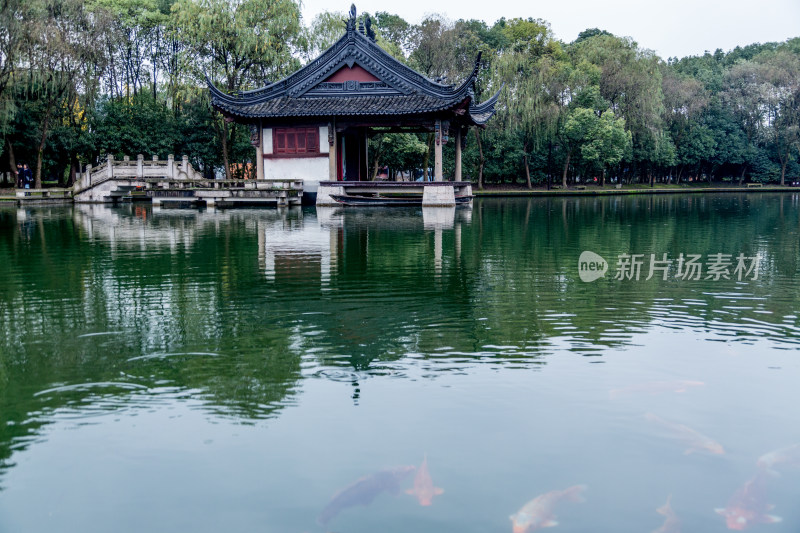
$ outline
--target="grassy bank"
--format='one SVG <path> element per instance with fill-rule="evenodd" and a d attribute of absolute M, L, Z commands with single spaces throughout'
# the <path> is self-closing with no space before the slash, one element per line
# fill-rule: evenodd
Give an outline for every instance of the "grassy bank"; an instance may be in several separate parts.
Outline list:
<path fill-rule="evenodd" d="M 522 187 L 492 185 L 479 190 L 473 186 L 473 194 L 477 196 L 490 197 L 529 196 L 591 196 L 614 195 L 647 194 L 693 193 L 748 192 L 800 192 L 800 187 L 773 185 L 753 186 L 753 184 L 741 186 L 724 184 L 712 185 L 705 183 L 693 185 L 660 184 L 652 187 L 646 184 L 639 184 L 625 185 L 618 188 L 614 185 L 603 187 L 595 185 L 580 186 L 567 188 L 552 188 L 548 190 L 544 187 L 536 187 L 529 189 Z"/>

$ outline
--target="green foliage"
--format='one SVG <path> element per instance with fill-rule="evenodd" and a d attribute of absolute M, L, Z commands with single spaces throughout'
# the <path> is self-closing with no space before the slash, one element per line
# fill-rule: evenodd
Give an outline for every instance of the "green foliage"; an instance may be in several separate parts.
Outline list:
<path fill-rule="evenodd" d="M 379 160 L 379 166 L 387 166 L 394 172 L 414 171 L 422 167 L 423 160 L 428 148 L 427 143 L 422 140 L 418 134 L 404 133 L 397 133 L 393 134 L 379 134 L 370 140 L 370 153 Z M 376 163 L 373 158 L 372 164 Z"/>
<path fill-rule="evenodd" d="M 431 14 L 417 25 L 389 12 L 381 11 L 371 17 L 379 45 L 400 61 L 445 84 L 456 84 L 472 71 L 477 51 L 483 52 L 475 93 L 478 103 L 503 87 L 496 116 L 481 132 L 481 151 L 474 130 L 467 138 L 463 174 L 475 179 L 480 168 L 487 183 L 549 182 L 559 173 L 565 181 L 601 172 L 632 182 L 683 176 L 781 181 L 800 172 L 800 38 L 664 61 L 632 41 L 596 28 L 586 29 L 571 44 L 556 40 L 547 21 L 529 18 L 501 18 L 491 26 L 480 20 L 450 20 Z M 344 13 L 322 12 L 306 28 L 301 25 L 299 3 L 288 0 L 10 0 L 0 4 L 0 171 L 15 159 L 37 168 L 40 179 L 53 178 L 65 183 L 78 164 L 94 162 L 108 151 L 118 156 L 186 154 L 204 171 L 237 168 L 255 158 L 246 126 L 224 123 L 210 108 L 204 79 L 207 74 L 225 91 L 248 90 L 282 78 L 322 52 L 345 32 Z M 427 135 L 379 133 L 371 141 L 370 155 L 380 163 L 401 170 L 419 169 L 431 153 Z M 445 145 L 445 172 L 452 172 L 453 142 Z"/>
<path fill-rule="evenodd" d="M 383 39 L 397 47 L 405 57 L 412 51 L 412 45 L 411 41 L 413 34 L 413 27 L 400 16 L 381 11 L 375 14 L 375 28 L 377 32 Z"/>
<path fill-rule="evenodd" d="M 125 155 L 134 157 L 138 154 L 142 154 L 149 159 L 151 155 L 158 155 L 162 160 L 169 154 L 174 154 L 180 140 L 180 128 L 178 120 L 167 108 L 148 97 L 139 96 L 132 102 L 121 100 L 106 100 L 100 103 L 93 128 L 97 139 L 96 144 L 100 158 L 107 154 L 114 154 L 118 159 Z"/>
<path fill-rule="evenodd" d="M 590 28 L 580 32 L 578 36 L 575 41 L 576 43 L 593 37 L 600 36 L 614 36 L 610 32 L 596 28 Z"/>
<path fill-rule="evenodd" d="M 263 84 L 266 79 L 288 74 L 296 65 L 292 58 L 292 44 L 300 34 L 299 5 L 289 0 L 244 0 L 233 3 L 226 0 L 177 0 L 172 7 L 171 28 L 175 35 L 191 49 L 199 60 L 195 69 L 206 68 L 213 79 L 221 81 L 221 86 L 230 91 L 237 90 L 249 85 L 256 86 Z M 197 76 L 202 79 L 201 73 L 198 69 Z"/>
<path fill-rule="evenodd" d="M 780 180 L 780 166 L 771 158 L 768 150 L 763 148 L 756 148 L 751 155 L 749 160 L 751 169 L 750 176 L 753 182 L 775 182 Z"/>
<path fill-rule="evenodd" d="M 307 62 L 314 59 L 337 41 L 342 35 L 346 28 L 346 17 L 344 13 L 336 12 L 324 12 L 317 15 L 312 21 L 311 26 L 302 30 L 302 42 L 303 54 Z"/>
<path fill-rule="evenodd" d="M 583 60 L 600 68 L 599 88 L 601 94 L 609 103 L 614 112 L 625 119 L 626 127 L 631 134 L 632 144 L 631 158 L 634 163 L 654 161 L 657 156 L 658 136 L 662 128 L 663 98 L 661 72 L 659 68 L 659 59 L 650 51 L 640 49 L 634 41 L 609 35 L 599 34 L 573 44 L 571 52 L 576 61 Z"/>
<path fill-rule="evenodd" d="M 600 115 L 594 110 L 581 107 L 577 107 L 570 112 L 562 130 L 561 135 L 569 150 L 578 150 L 584 162 L 601 167 L 608 165 L 614 165 L 620 162 L 630 148 L 631 136 L 625 129 L 624 119 L 616 117 L 612 111 L 608 110 Z"/>
<path fill-rule="evenodd" d="M 520 134 L 524 146 L 523 150 L 539 148 L 542 141 L 556 132 L 568 99 L 569 85 L 574 70 L 559 42 L 554 39 L 549 27 L 540 21 L 514 19 L 505 23 L 503 31 L 510 43 L 509 48 L 497 59 L 497 71 L 500 79 L 505 85 L 499 118 L 504 127 Z"/>

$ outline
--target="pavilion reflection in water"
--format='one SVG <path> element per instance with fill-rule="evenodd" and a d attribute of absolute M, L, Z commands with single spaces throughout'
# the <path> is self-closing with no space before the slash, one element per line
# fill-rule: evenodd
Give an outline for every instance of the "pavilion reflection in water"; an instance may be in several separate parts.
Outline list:
<path fill-rule="evenodd" d="M 421 238 L 427 238 L 432 231 L 434 242 L 432 264 L 437 275 L 441 273 L 444 254 L 443 235 L 452 231 L 454 246 L 454 255 L 457 259 L 461 253 L 461 225 L 472 223 L 472 208 L 422 207 L 422 220 L 417 216 L 418 210 L 405 210 L 401 213 L 379 209 L 353 209 L 320 206 L 316 208 L 317 223 L 292 223 L 286 218 L 270 219 L 260 218 L 258 222 L 258 249 L 259 265 L 264 271 L 267 279 L 272 281 L 317 279 L 321 283 L 326 284 L 330 281 L 332 269 L 336 268 L 343 256 L 347 234 L 358 234 L 364 237 L 362 245 L 362 259 L 366 261 L 371 253 L 370 232 L 379 231 L 418 231 Z M 307 216 L 303 211 L 297 210 L 298 216 L 304 220 Z"/>
<path fill-rule="evenodd" d="M 82 204 L 74 207 L 73 218 L 90 240 L 98 240 L 107 244 L 113 252 L 119 249 L 149 251 L 158 249 L 175 253 L 179 248 L 190 249 L 203 232 L 214 231 L 234 221 L 244 225 L 246 231 L 256 233 L 258 265 L 269 281 L 296 281 L 328 283 L 334 270 L 342 263 L 348 235 L 360 243 L 359 259 L 367 261 L 374 247 L 369 236 L 377 232 L 400 232 L 426 241 L 433 233 L 432 265 L 436 274 L 441 274 L 444 256 L 449 255 L 444 245 L 444 235 L 452 234 L 453 258 L 460 259 L 462 226 L 471 223 L 473 209 L 468 206 L 387 210 L 378 208 L 351 209 L 339 207 L 319 207 L 310 210 L 297 207 L 280 208 L 273 210 L 208 210 L 204 212 L 184 209 L 155 209 L 138 206 L 114 209 L 101 205 Z M 25 220 L 29 213 L 24 209 L 18 209 L 17 220 Z"/>

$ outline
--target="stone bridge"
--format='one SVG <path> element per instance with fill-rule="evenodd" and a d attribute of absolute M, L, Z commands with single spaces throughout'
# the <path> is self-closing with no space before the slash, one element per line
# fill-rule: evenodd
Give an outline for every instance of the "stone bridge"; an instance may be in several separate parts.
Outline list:
<path fill-rule="evenodd" d="M 116 161 L 110 154 L 106 161 L 97 167 L 87 166 L 86 171 L 80 174 L 72 190 L 74 201 L 80 203 L 104 203 L 125 200 L 150 200 L 155 207 L 168 202 L 203 203 L 207 206 L 227 205 L 236 203 L 290 205 L 300 205 L 303 193 L 303 181 L 298 179 L 270 180 L 221 180 L 205 178 L 189 164 L 187 155 L 178 163 L 171 154 L 166 161 L 158 160 L 156 156 L 146 161 L 141 154 L 134 162 L 127 156 L 121 161 Z"/>

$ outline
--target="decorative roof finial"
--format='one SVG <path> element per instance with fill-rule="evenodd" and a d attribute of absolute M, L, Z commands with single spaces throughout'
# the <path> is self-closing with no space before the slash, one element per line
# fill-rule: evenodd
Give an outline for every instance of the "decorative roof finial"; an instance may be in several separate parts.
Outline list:
<path fill-rule="evenodd" d="M 374 30 L 372 30 L 372 23 L 371 18 L 367 14 L 365 18 L 366 35 L 368 38 L 374 42 L 376 41 L 376 36 Z"/>
<path fill-rule="evenodd" d="M 356 10 L 355 4 L 352 4 L 349 15 L 349 19 L 347 22 L 347 29 L 349 33 L 355 30 L 356 26 L 357 11 Z"/>

